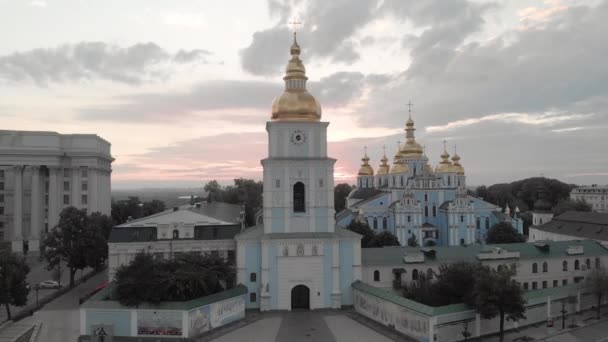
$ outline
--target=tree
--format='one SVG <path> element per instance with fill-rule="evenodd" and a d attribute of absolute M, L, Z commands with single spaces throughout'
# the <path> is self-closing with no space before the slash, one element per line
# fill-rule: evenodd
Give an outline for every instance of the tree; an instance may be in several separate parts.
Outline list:
<path fill-rule="evenodd" d="M 584 200 L 576 200 L 564 199 L 559 201 L 555 207 L 554 206 L 552 210 L 555 216 L 561 215 L 563 213 L 567 211 L 573 211 L 592 212 L 592 206 Z"/>
<path fill-rule="evenodd" d="M 398 239 L 395 235 L 388 231 L 384 231 L 382 232 L 374 235 L 374 236 L 369 243 L 367 247 L 373 248 L 375 247 L 396 246 L 400 246 L 399 240 Z"/>
<path fill-rule="evenodd" d="M 142 210 L 140 206 L 140 202 L 138 197 L 130 197 L 126 200 L 112 201 L 111 206 L 111 214 L 112 218 L 116 224 L 121 224 L 125 222 L 130 218 L 135 219 L 143 216 Z"/>
<path fill-rule="evenodd" d="M 163 211 L 165 210 L 165 204 L 163 201 L 154 199 L 154 200 L 146 202 L 141 203 L 142 209 L 142 213 L 143 217 L 149 216 Z"/>
<path fill-rule="evenodd" d="M 491 227 L 488 231 L 487 235 L 486 242 L 490 244 L 511 243 L 525 242 L 525 238 L 508 222 L 500 222 Z"/>
<path fill-rule="evenodd" d="M 348 229 L 363 236 L 361 240 L 361 247 L 364 248 L 368 247 L 375 234 L 371 229 L 367 223 L 361 222 L 357 220 L 353 220 L 346 229 Z"/>
<path fill-rule="evenodd" d="M 408 238 L 407 243 L 408 246 L 411 247 L 418 247 L 419 245 L 418 239 L 417 238 L 415 234 L 412 234 L 410 238 Z"/>
<path fill-rule="evenodd" d="M 210 181 L 204 185 L 203 190 L 208 193 L 208 195 L 207 199 L 209 202 L 218 201 L 222 201 L 222 191 L 221 187 L 217 181 L 215 180 L 211 180 L 213 181 Z"/>
<path fill-rule="evenodd" d="M 600 314 L 602 299 L 604 296 L 608 294 L 608 274 L 607 270 L 603 267 L 596 268 L 593 269 L 592 273 L 586 280 L 586 287 L 596 296 L 597 302 L 597 319 L 600 320 Z"/>
<path fill-rule="evenodd" d="M 107 242 L 104 236 L 104 232 L 96 226 L 92 225 L 90 220 L 86 213 L 86 209 L 78 209 L 74 207 L 67 207 L 61 212 L 59 223 L 44 238 L 41 245 L 41 251 L 40 260 L 47 260 L 47 269 L 52 270 L 60 266 L 61 261 L 65 262 L 69 270 L 70 280 L 70 287 L 74 287 L 74 277 L 76 272 L 87 267 L 93 267 L 97 268 L 104 262 L 107 255 Z"/>
<path fill-rule="evenodd" d="M 99 212 L 93 212 L 89 217 L 89 223 L 93 228 L 98 230 L 102 232 L 102 234 L 106 240 L 108 239 L 114 224 L 111 218 L 106 215 Z"/>
<path fill-rule="evenodd" d="M 130 264 L 121 266 L 116 273 L 116 284 L 114 295 L 121 304 L 128 306 L 136 306 L 144 302 L 155 304 L 165 301 L 185 301 L 219 292 L 231 287 L 234 282 L 235 271 L 233 265 L 228 261 L 214 254 L 204 255 L 197 253 L 185 253 L 171 260 L 154 259 L 150 254 L 139 253 Z M 142 282 L 147 286 L 141 286 Z"/>
<path fill-rule="evenodd" d="M 346 183 L 342 183 L 337 185 L 334 187 L 334 206 L 336 213 L 337 213 L 345 209 L 346 205 L 346 199 L 348 195 L 349 195 L 353 188 L 352 186 Z"/>
<path fill-rule="evenodd" d="M 515 321 L 526 318 L 525 313 L 525 300 L 523 296 L 523 290 L 513 278 L 515 271 L 513 267 L 503 267 L 499 270 L 495 270 L 487 266 L 482 266 L 477 273 L 477 277 L 474 288 L 471 303 L 478 313 L 485 319 L 491 319 L 498 316 L 500 324 L 499 327 L 499 341 L 504 342 L 504 319 Z"/>
<path fill-rule="evenodd" d="M 11 316 L 10 305 L 18 306 L 20 307 L 27 304 L 27 297 L 30 291 L 27 285 L 27 275 L 30 270 L 24 259 L 18 257 L 13 253 L 7 250 L 2 250 L 0 253 L 0 302 L 5 305 L 8 320 L 11 320 Z"/>

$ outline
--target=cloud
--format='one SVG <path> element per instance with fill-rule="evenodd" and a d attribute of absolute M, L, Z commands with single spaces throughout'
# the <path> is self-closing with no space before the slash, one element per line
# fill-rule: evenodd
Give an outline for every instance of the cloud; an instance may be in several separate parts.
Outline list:
<path fill-rule="evenodd" d="M 33 82 L 38 85 L 43 86 L 53 83 L 59 83 L 99 79 L 134 85 L 139 84 L 145 81 L 163 79 L 170 76 L 171 67 L 175 65 L 197 62 L 205 63 L 209 52 L 204 50 L 179 50 L 176 54 L 172 54 L 153 43 L 140 43 L 126 47 L 122 47 L 101 42 L 83 42 L 75 44 L 67 44 L 52 48 L 42 48 L 0 56 L 0 79 L 12 82 Z"/>
<path fill-rule="evenodd" d="M 306 46 L 306 59 L 326 58 L 335 63 L 342 63 L 349 64 L 359 59 L 359 55 L 355 48 L 356 44 L 351 38 L 354 33 L 358 31 L 374 18 L 379 1 L 360 1 L 338 0 L 331 1 L 317 0 L 310 0 L 305 4 L 295 4 L 288 1 L 277 1 L 273 0 L 268 2 L 271 14 L 279 18 L 274 26 L 265 30 L 254 32 L 251 44 L 240 52 L 242 68 L 255 75 L 278 75 L 288 56 L 287 46 L 289 46 L 291 37 L 286 25 L 290 18 L 293 11 L 300 7 L 305 9 L 299 16 L 308 20 L 301 30 L 298 40 L 302 42 L 302 46 Z"/>
<path fill-rule="evenodd" d="M 47 3 L 45 1 L 39 0 L 36 0 L 32 1 L 28 4 L 32 7 L 36 7 L 40 8 L 47 7 Z"/>
<path fill-rule="evenodd" d="M 282 93 L 283 85 L 277 82 L 258 81 L 212 80 L 195 84 L 189 90 L 171 93 L 165 92 L 128 95 L 117 97 L 111 100 L 116 104 L 79 108 L 79 117 L 88 120 L 147 123 L 178 123 L 185 119 L 194 119 L 202 117 L 212 120 L 236 121 L 242 123 L 258 123 L 266 119 L 273 99 Z M 309 89 L 317 97 L 323 106 L 332 107 L 344 105 L 361 94 L 364 76 L 357 72 L 338 72 L 321 79 L 319 82 L 310 82 Z M 225 111 L 221 116 L 212 113 L 204 114 L 204 112 Z M 253 109 L 258 112 L 246 112 Z"/>

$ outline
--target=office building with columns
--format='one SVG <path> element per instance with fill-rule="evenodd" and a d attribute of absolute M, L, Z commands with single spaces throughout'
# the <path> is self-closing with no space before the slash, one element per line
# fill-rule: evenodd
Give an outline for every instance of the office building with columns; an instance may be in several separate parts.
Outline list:
<path fill-rule="evenodd" d="M 55 132 L 33 131 L 14 131 L 0 130 L 0 241 L 10 243 L 13 252 L 38 251 L 42 235 L 58 223 L 60 213 L 64 207 L 71 206 L 87 209 L 89 213 L 96 212 L 110 215 L 111 206 L 111 164 L 113 160 L 110 151 L 111 143 L 93 134 L 60 134 Z"/>

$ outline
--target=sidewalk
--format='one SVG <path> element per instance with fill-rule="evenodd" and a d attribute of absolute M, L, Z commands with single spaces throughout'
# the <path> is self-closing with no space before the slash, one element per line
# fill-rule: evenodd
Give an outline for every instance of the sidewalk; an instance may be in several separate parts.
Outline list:
<path fill-rule="evenodd" d="M 562 325 L 562 317 L 553 317 L 554 322 L 553 327 L 547 327 L 547 322 L 542 322 L 522 328 L 517 331 L 513 330 L 505 332 L 505 336 L 504 341 L 519 341 L 523 342 L 528 341 L 545 341 L 550 338 L 576 330 L 599 322 L 608 321 L 608 317 L 603 313 L 599 321 L 595 319 L 596 315 L 596 310 L 588 310 L 577 315 L 567 316 L 565 320 L 565 329 L 561 329 Z M 492 336 L 483 337 L 479 340 L 486 342 L 498 342 L 499 338 L 497 334 Z M 602 309 L 606 312 L 606 307 Z"/>

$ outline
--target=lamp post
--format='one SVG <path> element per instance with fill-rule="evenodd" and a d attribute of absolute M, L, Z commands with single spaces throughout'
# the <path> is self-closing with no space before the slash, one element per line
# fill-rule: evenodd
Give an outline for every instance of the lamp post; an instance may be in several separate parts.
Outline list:
<path fill-rule="evenodd" d="M 464 330 L 462 332 L 462 336 L 464 337 L 464 341 L 466 342 L 471 335 L 470 331 L 469 333 L 468 330 L 468 321 L 465 321 L 464 324 Z"/>
<path fill-rule="evenodd" d="M 565 329 L 565 314 L 568 312 L 565 309 L 565 299 L 561 301 L 562 303 L 562 310 L 560 311 L 562 314 L 562 330 Z"/>

